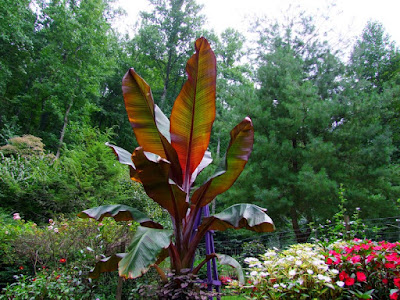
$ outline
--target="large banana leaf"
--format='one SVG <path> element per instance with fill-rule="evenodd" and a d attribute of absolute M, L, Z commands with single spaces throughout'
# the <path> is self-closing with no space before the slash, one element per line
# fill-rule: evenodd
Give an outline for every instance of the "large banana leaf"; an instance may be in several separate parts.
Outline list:
<path fill-rule="evenodd" d="M 209 230 L 216 230 L 223 231 L 230 228 L 238 229 L 242 229 L 242 228 L 257 232 L 270 232 L 274 230 L 274 225 L 272 219 L 266 214 L 266 210 L 256 205 L 250 204 L 236 204 L 215 215 L 203 219 L 199 227 L 198 234 L 203 235 Z"/>
<path fill-rule="evenodd" d="M 114 145 L 107 142 L 106 145 L 112 149 L 114 153 L 117 157 L 120 163 L 124 164 L 129 166 L 130 174 L 131 179 L 135 181 L 140 182 L 135 166 L 131 158 L 131 153 L 124 149 L 120 147 Z"/>
<path fill-rule="evenodd" d="M 136 148 L 132 157 L 137 168 L 140 179 L 148 196 L 169 212 L 172 217 L 179 221 L 186 216 L 186 212 L 189 204 L 186 201 L 186 195 L 180 187 L 169 180 L 170 166 L 172 165 L 167 161 L 161 158 L 159 158 L 156 162 L 148 158 L 141 147 Z"/>
<path fill-rule="evenodd" d="M 172 177 L 177 184 L 182 184 L 182 172 L 180 167 L 177 153 L 171 145 L 169 141 L 168 131 L 169 131 L 167 119 L 158 107 L 154 103 L 151 90 L 147 83 L 131 68 L 124 76 L 122 82 L 122 89 L 127 113 L 138 143 L 146 152 L 150 152 L 156 154 L 165 159 L 171 162 Z"/>
<path fill-rule="evenodd" d="M 102 221 L 103 217 L 111 217 L 118 221 L 135 221 L 139 223 L 143 226 L 148 227 L 162 229 L 162 225 L 152 221 L 143 213 L 136 209 L 126 205 L 104 205 L 106 206 L 101 206 L 85 210 L 79 213 L 77 217 L 86 218 L 92 218 L 98 221 Z"/>
<path fill-rule="evenodd" d="M 188 187 L 191 176 L 202 160 L 209 143 L 212 125 L 215 118 L 216 69 L 216 58 L 208 42 L 205 38 L 201 38 L 196 41 L 195 46 L 196 52 L 188 61 L 186 67 L 188 78 L 183 87 L 174 104 L 171 115 L 171 142 L 178 155 L 183 174 L 184 182 Z"/>
<path fill-rule="evenodd" d="M 108 272 L 110 272 L 118 270 L 118 265 L 120 260 L 125 256 L 126 256 L 126 253 L 119 253 L 115 254 L 110 257 L 102 259 L 96 263 L 96 265 L 94 269 L 90 272 L 89 273 L 89 277 L 93 279 L 95 279 L 99 277 L 101 273 Z"/>
<path fill-rule="evenodd" d="M 224 192 L 231 187 L 243 170 L 247 162 L 252 150 L 254 139 L 254 129 L 250 118 L 247 117 L 230 132 L 231 138 L 223 167 L 217 170 L 213 177 L 211 178 L 199 188 L 194 193 L 191 199 L 192 204 L 199 204 L 200 207 L 204 206 L 209 203 L 218 195 Z"/>
<path fill-rule="evenodd" d="M 153 264 L 157 261 L 158 257 L 162 252 L 162 250 L 168 248 L 171 242 L 171 238 L 173 234 L 173 230 L 155 229 L 139 226 L 134 236 L 131 244 L 128 248 L 128 252 L 119 263 L 119 276 L 132 279 L 138 277 L 147 272 L 151 264 Z"/>

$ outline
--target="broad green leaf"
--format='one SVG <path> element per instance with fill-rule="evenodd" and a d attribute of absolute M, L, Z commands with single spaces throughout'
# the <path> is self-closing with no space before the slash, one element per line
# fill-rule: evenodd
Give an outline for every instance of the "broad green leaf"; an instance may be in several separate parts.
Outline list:
<path fill-rule="evenodd" d="M 170 181 L 169 176 L 171 164 L 167 161 L 161 158 L 159 158 L 156 162 L 148 158 L 141 147 L 136 148 L 132 157 L 137 168 L 139 176 L 147 195 L 164 208 L 178 221 L 185 217 L 188 206 L 186 199 L 186 195 L 182 189 L 177 185 Z"/>
<path fill-rule="evenodd" d="M 185 184 L 188 185 L 192 174 L 198 166 L 202 160 L 209 144 L 211 130 L 215 117 L 216 70 L 216 58 L 208 42 L 205 38 L 201 38 L 196 41 L 195 46 L 196 53 L 188 60 L 186 67 L 188 78 L 183 87 L 174 104 L 171 114 L 171 142 L 178 155 L 182 171 Z"/>
<path fill-rule="evenodd" d="M 147 83 L 131 68 L 124 76 L 122 82 L 122 87 L 126 110 L 132 127 L 134 131 L 137 141 L 144 151 L 154 153 L 171 162 L 172 178 L 178 184 L 182 184 L 182 172 L 179 163 L 178 156 L 175 150 L 169 142 L 168 128 L 166 128 L 169 124 L 168 119 L 154 103 L 151 90 Z"/>
<path fill-rule="evenodd" d="M 101 273 L 108 272 L 110 272 L 118 270 L 118 264 L 121 260 L 126 254 L 127 253 L 118 253 L 116 254 L 115 254 L 110 257 L 102 259 L 98 262 L 96 263 L 95 268 L 91 271 L 89 273 L 89 277 L 93 279 L 95 279 L 99 277 Z"/>
<path fill-rule="evenodd" d="M 114 153 L 117 157 L 120 163 L 124 164 L 129 166 L 130 174 L 130 178 L 135 181 L 140 182 L 135 166 L 131 158 L 131 153 L 124 149 L 120 147 L 114 145 L 107 142 L 107 143 L 104 144 L 106 145 L 112 149 Z"/>
<path fill-rule="evenodd" d="M 163 227 L 159 224 L 149 219 L 145 214 L 134 208 L 124 205 L 104 205 L 106 206 L 101 206 L 89 209 L 79 213 L 78 216 L 82 218 L 92 218 L 98 221 L 102 221 L 103 217 L 111 217 L 118 221 L 135 221 L 139 223 L 143 226 L 148 227 L 162 229 Z"/>
<path fill-rule="evenodd" d="M 224 192 L 231 187 L 243 170 L 247 162 L 252 150 L 254 139 L 254 129 L 250 118 L 246 117 L 243 121 L 236 126 L 230 133 L 231 137 L 224 164 L 216 173 L 216 174 L 195 191 L 191 199 L 192 204 L 197 204 L 201 207 L 209 203 L 218 195 Z"/>
<path fill-rule="evenodd" d="M 238 275 L 238 279 L 240 283 L 240 284 L 244 284 L 244 276 L 242 268 L 238 261 L 237 261 L 233 258 L 230 256 L 222 254 L 216 254 L 216 258 L 217 257 L 220 264 L 223 265 L 228 265 L 236 269 Z"/>
<path fill-rule="evenodd" d="M 131 244 L 128 248 L 128 252 L 119 263 L 119 276 L 132 279 L 138 277 L 147 272 L 151 264 L 154 264 L 157 260 L 159 255 L 164 252 L 161 250 L 168 248 L 171 242 L 171 238 L 173 234 L 173 230 L 155 229 L 139 226 L 132 240 Z"/>
<path fill-rule="evenodd" d="M 266 214 L 266 210 L 256 205 L 250 204 L 236 204 L 215 215 L 204 218 L 198 230 L 200 234 L 205 234 L 206 231 L 211 230 L 216 230 L 223 231 L 230 228 L 239 229 L 246 229 L 257 232 L 270 232 L 274 230 L 274 224 L 270 217 Z"/>

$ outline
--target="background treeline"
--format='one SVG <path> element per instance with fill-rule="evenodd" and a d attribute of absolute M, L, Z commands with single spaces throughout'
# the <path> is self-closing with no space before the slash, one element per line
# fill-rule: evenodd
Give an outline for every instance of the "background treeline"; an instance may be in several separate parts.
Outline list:
<path fill-rule="evenodd" d="M 391 216 L 399 214 L 400 182 L 400 119 L 400 53 L 380 23 L 369 22 L 352 49 L 340 49 L 351 53 L 350 59 L 345 61 L 343 52 L 332 49 L 312 17 L 299 12 L 279 21 L 264 19 L 254 21 L 251 31 L 256 39 L 245 45 L 245 37 L 231 28 L 219 34 L 204 29 L 205 19 L 198 4 L 193 0 L 149 0 L 149 12 L 141 12 L 133 37 L 121 36 L 111 25 L 121 14 L 109 0 L 4 0 L 0 8 L 0 145 L 2 149 L 0 165 L 0 205 L 8 213 L 19 212 L 27 219 L 42 221 L 56 213 L 73 213 L 96 204 L 134 202 L 141 206 L 150 206 L 140 187 L 129 182 L 126 169 L 117 165 L 112 153 L 103 143 L 108 140 L 132 152 L 135 142 L 122 101 L 121 78 L 129 67 L 133 67 L 150 85 L 156 102 L 168 116 L 185 78 L 185 62 L 193 51 L 193 42 L 202 34 L 210 40 L 218 61 L 217 117 L 211 142 L 215 168 L 221 160 L 229 139 L 229 130 L 247 114 L 252 118 L 256 131 L 254 150 L 244 173 L 230 191 L 220 196 L 216 211 L 237 202 L 251 202 L 267 208 L 278 228 L 292 227 L 300 241 L 308 236 L 306 224 L 324 222 L 336 212 L 339 204 L 338 190 L 343 186 L 349 211 L 360 208 L 362 216 L 370 218 Z"/>

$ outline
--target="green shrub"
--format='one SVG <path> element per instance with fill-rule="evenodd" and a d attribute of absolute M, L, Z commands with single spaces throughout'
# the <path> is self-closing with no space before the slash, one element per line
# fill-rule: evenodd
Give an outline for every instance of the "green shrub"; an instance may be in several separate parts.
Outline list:
<path fill-rule="evenodd" d="M 34 140 L 29 147 L 25 144 L 26 137 L 14 138 L 21 143 L 15 142 L 7 148 L 7 156 L 0 151 L 0 204 L 9 211 L 17 211 L 26 219 L 41 223 L 45 222 L 54 215 L 76 213 L 88 206 L 94 206 L 115 203 L 128 204 L 132 206 L 146 207 L 150 201 L 140 185 L 131 182 L 128 177 L 126 168 L 115 162 L 114 156 L 109 148 L 103 144 L 111 138 L 111 132 L 101 132 L 97 129 L 88 127 L 80 128 L 76 126 L 71 126 L 70 138 L 74 140 L 59 159 L 54 161 L 54 156 L 44 155 L 43 145 L 37 147 L 34 136 L 28 140 Z M 163 219 L 162 212 L 153 205 L 151 212 Z M 13 154 L 9 151 L 12 147 L 16 149 Z M 34 150 L 38 148 L 42 150 Z"/>

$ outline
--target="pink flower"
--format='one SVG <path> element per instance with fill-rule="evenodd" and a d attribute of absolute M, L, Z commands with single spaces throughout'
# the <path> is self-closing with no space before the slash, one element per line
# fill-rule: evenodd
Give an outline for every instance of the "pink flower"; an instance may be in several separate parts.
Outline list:
<path fill-rule="evenodd" d="M 362 272 L 357 272 L 356 275 L 358 281 L 361 282 L 365 282 L 366 280 L 366 275 Z"/>
<path fill-rule="evenodd" d="M 19 214 L 20 213 L 14 213 L 13 215 L 13 219 L 16 220 L 20 220 L 21 218 Z"/>
<path fill-rule="evenodd" d="M 351 257 L 350 260 L 353 264 L 359 263 L 361 260 L 361 259 L 360 255 L 358 255 Z"/>

